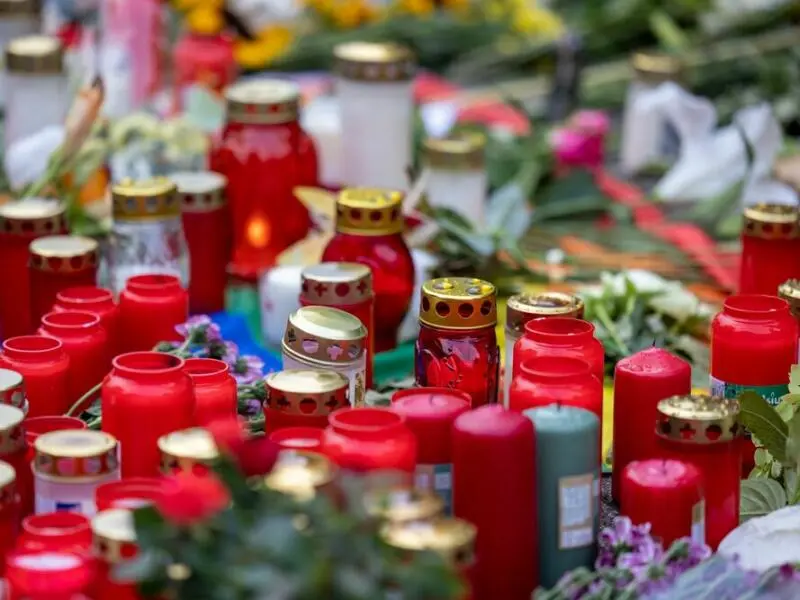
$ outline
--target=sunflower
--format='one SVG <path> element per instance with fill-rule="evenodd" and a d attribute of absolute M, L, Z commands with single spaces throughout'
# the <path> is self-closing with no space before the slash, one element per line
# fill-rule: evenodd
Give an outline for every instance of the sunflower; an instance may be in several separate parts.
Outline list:
<path fill-rule="evenodd" d="M 294 41 L 294 34 L 292 30 L 284 25 L 270 25 L 259 32 L 255 40 L 239 39 L 234 44 L 234 55 L 239 65 L 246 69 L 257 70 L 269 65 L 286 53 Z"/>
<path fill-rule="evenodd" d="M 190 9 L 186 15 L 186 26 L 191 32 L 202 35 L 211 35 L 219 33 L 224 27 L 225 23 L 220 9 L 214 7 L 209 4 L 204 4 Z"/>

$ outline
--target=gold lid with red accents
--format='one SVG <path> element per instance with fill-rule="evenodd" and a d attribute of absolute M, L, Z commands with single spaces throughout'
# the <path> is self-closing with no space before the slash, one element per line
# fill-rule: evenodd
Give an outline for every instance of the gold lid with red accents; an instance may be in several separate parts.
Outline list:
<path fill-rule="evenodd" d="M 441 497 L 430 491 L 399 485 L 391 487 L 381 487 L 368 491 L 364 496 L 364 505 L 367 513 L 371 516 L 387 522 L 400 523 L 427 521 L 433 520 L 442 516 L 444 509 L 444 502 Z"/>
<path fill-rule="evenodd" d="M 155 177 L 150 179 L 136 180 L 126 178 L 112 187 L 113 215 L 114 220 L 134 221 L 155 220 L 179 216 L 181 207 L 175 183 L 165 177 Z"/>
<path fill-rule="evenodd" d="M 763 203 L 750 206 L 744 209 L 743 235 L 765 239 L 794 239 L 800 236 L 800 212 L 797 207 L 787 205 Z"/>
<path fill-rule="evenodd" d="M 22 410 L 26 403 L 26 399 L 24 379 L 22 375 L 15 371 L 7 369 L 0 369 L 0 405 L 8 405 Z"/>
<path fill-rule="evenodd" d="M 524 331 L 524 327 L 527 322 L 533 319 L 552 316 L 582 318 L 584 310 L 584 301 L 575 295 L 559 292 L 546 291 L 538 294 L 517 294 L 510 297 L 507 302 L 506 330 L 520 333 Z"/>
<path fill-rule="evenodd" d="M 31 198 L 23 200 L 9 202 L 0 206 L 0 233 L 36 237 L 44 235 L 56 235 L 66 230 L 65 206 L 58 201 L 39 198 Z"/>
<path fill-rule="evenodd" d="M 337 232 L 364 235 L 386 235 L 399 233 L 403 232 L 405 220 L 402 212 L 403 192 L 374 188 L 346 188 L 340 192 L 337 198 L 336 213 L 336 228 Z"/>
<path fill-rule="evenodd" d="M 25 415 L 22 409 L 10 405 L 0 404 L 0 456 L 8 455 L 25 449 L 25 440 L 24 431 L 22 425 Z"/>
<path fill-rule="evenodd" d="M 295 84 L 288 81 L 275 79 L 262 79 L 237 83 L 230 86 L 224 92 L 226 103 L 227 121 L 231 123 L 268 125 L 292 122 L 298 120 L 300 104 L 300 88 Z"/>
<path fill-rule="evenodd" d="M 472 330 L 495 326 L 497 322 L 496 305 L 496 287 L 489 282 L 475 278 L 459 277 L 446 277 L 426 281 L 422 287 L 420 313 L 419 320 L 421 324 L 443 329 L 464 330 Z"/>
<path fill-rule="evenodd" d="M 99 247 L 97 242 L 89 237 L 61 235 L 41 237 L 35 240 L 29 245 L 30 257 L 29 265 L 37 270 L 59 273 L 78 272 L 96 268 L 98 263 L 99 253 Z"/>
<path fill-rule="evenodd" d="M 170 180 L 176 185 L 178 198 L 180 203 L 182 212 L 187 213 L 197 213 L 214 211 L 224 206 L 226 202 L 225 193 L 227 182 L 227 178 L 216 172 L 208 171 L 200 172 L 176 172 L 169 175 Z"/>
<path fill-rule="evenodd" d="M 11 465 L 4 461 L 0 460 L 0 508 L 4 509 L 17 503 L 18 499 L 16 481 L 16 471 Z"/>
<path fill-rule="evenodd" d="M 264 482 L 268 488 L 294 497 L 298 501 L 308 501 L 321 492 L 334 481 L 338 473 L 338 469 L 335 464 L 326 457 L 318 453 L 293 450 L 282 450 L 277 461 L 271 472 L 265 477 Z"/>
<path fill-rule="evenodd" d="M 197 427 L 173 432 L 160 437 L 157 442 L 161 458 L 160 468 L 162 473 L 166 475 L 172 474 L 178 471 L 190 471 L 197 465 L 207 465 L 219 456 L 219 452 L 212 436 L 206 429 Z"/>
<path fill-rule="evenodd" d="M 138 550 L 133 515 L 130 510 L 117 508 L 100 511 L 91 519 L 91 526 L 93 538 L 94 555 L 107 564 L 115 564 L 135 556 Z"/>
<path fill-rule="evenodd" d="M 340 363 L 349 363 L 360 359 L 365 350 L 366 328 L 357 317 L 336 308 L 321 306 L 309 306 L 298 309 L 289 316 L 282 345 L 283 351 L 290 355 L 298 356 L 302 360 L 321 364 Z"/>
<path fill-rule="evenodd" d="M 370 268 L 359 263 L 341 262 L 326 262 L 307 267 L 301 273 L 301 298 L 310 304 L 336 307 L 359 304 L 373 298 L 372 273 Z"/>
<path fill-rule="evenodd" d="M 473 563 L 475 559 L 475 543 L 477 532 L 476 527 L 466 521 L 455 518 L 441 518 L 427 522 L 391 522 L 384 525 L 381 529 L 381 536 L 385 543 L 399 550 L 414 553 L 428 551 L 434 552 L 439 555 L 450 564 L 457 567 L 464 567 Z"/>
<path fill-rule="evenodd" d="M 393 82 L 410 80 L 414 76 L 416 69 L 416 59 L 411 49 L 399 44 L 355 41 L 343 43 L 334 47 L 334 64 L 333 69 L 336 74 L 345 79 L 369 82 Z"/>
<path fill-rule="evenodd" d="M 680 442 L 703 445 L 732 441 L 742 433 L 742 428 L 737 419 L 741 408 L 737 400 L 700 394 L 673 396 L 660 401 L 657 406 L 658 420 L 656 426 L 656 435 Z"/>
<path fill-rule="evenodd" d="M 34 469 L 38 476 L 47 478 L 74 481 L 89 481 L 104 477 L 119 470 L 118 445 L 116 438 L 105 432 L 83 429 L 53 431 L 40 435 L 34 443 L 35 452 Z"/>
<path fill-rule="evenodd" d="M 277 411 L 305 416 L 325 416 L 340 408 L 349 407 L 349 379 L 337 371 L 290 369 L 272 373 L 265 378 L 266 398 L 264 407 Z"/>

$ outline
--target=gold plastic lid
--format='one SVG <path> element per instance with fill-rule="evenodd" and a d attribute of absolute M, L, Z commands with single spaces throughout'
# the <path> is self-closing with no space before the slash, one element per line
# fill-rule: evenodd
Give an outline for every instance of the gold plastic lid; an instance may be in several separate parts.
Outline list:
<path fill-rule="evenodd" d="M 420 315 L 419 319 L 422 324 L 444 329 L 469 330 L 495 326 L 497 322 L 496 305 L 496 289 L 494 285 L 486 281 L 474 278 L 460 277 L 451 277 L 427 280 L 422 287 Z"/>
<path fill-rule="evenodd" d="M 109 509 L 98 513 L 91 519 L 91 526 L 93 534 L 93 543 L 96 556 L 107 563 L 116 564 L 135 555 L 137 548 L 134 521 L 132 512 L 126 509 Z"/>
<path fill-rule="evenodd" d="M 218 457 L 218 450 L 212 436 L 205 428 L 190 428 L 165 435 L 159 438 L 157 444 L 161 454 L 161 472 L 167 475 L 183 470 L 191 470 L 196 464 L 207 464 Z"/>
<path fill-rule="evenodd" d="M 510 297 L 507 302 L 506 329 L 519 333 L 523 332 L 525 324 L 533 319 L 552 316 L 582 318 L 584 310 L 583 300 L 572 294 L 545 291 L 539 294 L 518 294 Z"/>
<path fill-rule="evenodd" d="M 11 465 L 3 461 L 0 461 L 0 507 L 5 508 L 16 503 L 17 499 L 16 480 L 16 471 Z"/>
<path fill-rule="evenodd" d="M 796 279 L 789 279 L 778 287 L 778 295 L 789 303 L 792 312 L 796 317 L 800 312 L 800 280 Z"/>
<path fill-rule="evenodd" d="M 800 211 L 794 206 L 775 204 L 763 203 L 745 207 L 744 214 L 743 234 L 750 236 L 765 239 L 792 239 L 800 236 Z"/>
<path fill-rule="evenodd" d="M 477 133 L 465 133 L 445 138 L 428 138 L 423 142 L 424 163 L 433 168 L 448 170 L 477 170 L 485 167 L 485 153 L 486 137 Z"/>
<path fill-rule="evenodd" d="M 301 297 L 310 304 L 330 306 L 345 306 L 359 304 L 373 297 L 372 273 L 370 268 L 359 263 L 341 262 L 327 262 L 304 268 L 301 276 Z"/>
<path fill-rule="evenodd" d="M 335 371 L 302 370 L 298 369 L 275 372 L 265 378 L 266 395 L 265 406 L 272 410 L 307 416 L 325 416 L 340 408 L 349 406 L 349 378 Z"/>
<path fill-rule="evenodd" d="M 227 121 L 231 123 L 252 124 L 277 124 L 290 122 L 298 120 L 300 101 L 300 88 L 292 82 L 277 80 L 259 80 L 236 83 L 225 90 L 225 96 L 227 111 Z"/>
<path fill-rule="evenodd" d="M 357 317 L 336 308 L 320 306 L 309 306 L 300 308 L 289 316 L 282 346 L 285 351 L 305 359 L 324 364 L 352 362 L 360 358 L 365 348 L 366 328 Z"/>
<path fill-rule="evenodd" d="M 715 396 L 703 395 L 684 395 L 671 397 L 660 401 L 657 406 L 658 420 L 656 431 L 658 435 L 677 441 L 696 444 L 709 444 L 731 441 L 741 433 L 742 429 L 737 420 L 740 409 L 738 401 Z"/>
<path fill-rule="evenodd" d="M 25 445 L 25 439 L 22 425 L 25 415 L 22 409 L 6 404 L 0 404 L 0 455 L 6 455 L 14 453 L 24 449 Z"/>
<path fill-rule="evenodd" d="M 6 71 L 16 74 L 60 74 L 64 72 L 64 48 L 58 38 L 44 35 L 31 35 L 13 39 L 5 48 Z"/>
<path fill-rule="evenodd" d="M 373 188 L 347 188 L 342 190 L 337 198 L 336 214 L 336 228 L 338 232 L 363 235 L 388 235 L 402 232 L 404 228 L 404 217 L 402 211 L 403 193 L 396 191 Z"/>
<path fill-rule="evenodd" d="M 212 211 L 221 208 L 225 203 L 225 189 L 228 181 L 223 175 L 210 171 L 201 172 L 177 172 L 169 175 L 169 179 L 176 185 L 178 198 L 183 212 L 195 213 Z"/>
<path fill-rule="evenodd" d="M 36 237 L 44 235 L 53 235 L 66 231 L 65 209 L 64 205 L 58 201 L 40 198 L 31 198 L 23 200 L 9 202 L 0 206 L 0 231 L 10 234 Z"/>
<path fill-rule="evenodd" d="M 410 80 L 414 76 L 416 69 L 416 58 L 409 48 L 398 44 L 390 43 L 348 42 L 334 46 L 334 73 L 345 79 L 356 80 L 368 82 L 386 82 Z"/>
<path fill-rule="evenodd" d="M 7 369 L 0 369 L 0 405 L 8 405 L 18 409 L 22 409 L 26 402 L 24 379 L 22 375 L 15 371 Z"/>
<path fill-rule="evenodd" d="M 369 491 L 364 495 L 364 505 L 368 514 L 372 516 L 388 522 L 403 523 L 432 520 L 442 516 L 444 509 L 444 503 L 441 497 L 432 492 L 401 486 L 380 489 Z"/>
<path fill-rule="evenodd" d="M 474 562 L 475 556 L 475 542 L 477 531 L 476 527 L 464 520 L 453 518 L 441 518 L 430 522 L 387 523 L 381 529 L 381 536 L 387 544 L 397 549 L 412 552 L 432 551 L 438 554 L 451 564 L 461 567 L 466 566 Z"/>
<path fill-rule="evenodd" d="M 86 480 L 105 476 L 119 470 L 117 439 L 105 432 L 83 429 L 53 431 L 41 435 L 34 441 L 35 455 L 34 467 L 37 475 L 52 478 L 74 480 Z"/>
<path fill-rule="evenodd" d="M 117 220 L 155 220 L 167 217 L 179 217 L 181 207 L 176 184 L 166 177 L 157 177 L 152 179 L 140 180 L 133 180 L 128 177 L 112 187 L 113 217 Z"/>
<path fill-rule="evenodd" d="M 99 254 L 97 242 L 90 238 L 79 236 L 47 236 L 34 240 L 30 245 L 30 266 L 37 270 L 60 273 L 80 272 L 97 267 Z"/>
<path fill-rule="evenodd" d="M 322 489 L 334 481 L 338 471 L 337 467 L 326 457 L 317 453 L 292 450 L 282 450 L 277 461 L 271 472 L 267 475 L 264 481 L 266 486 L 271 489 L 294 497 L 299 501 L 306 501 L 311 499 Z"/>
<path fill-rule="evenodd" d="M 631 58 L 631 65 L 637 77 L 656 83 L 680 79 L 683 69 L 683 63 L 678 57 L 666 54 L 645 52 L 635 52 Z"/>
<path fill-rule="evenodd" d="M 41 0 L 0 0 L 0 18 L 8 17 L 29 16 L 38 17 L 41 12 Z"/>

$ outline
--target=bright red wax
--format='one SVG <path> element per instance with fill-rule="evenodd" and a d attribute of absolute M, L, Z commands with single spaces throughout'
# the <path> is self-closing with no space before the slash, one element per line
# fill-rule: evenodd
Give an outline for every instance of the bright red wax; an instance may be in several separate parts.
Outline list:
<path fill-rule="evenodd" d="M 128 352 L 152 350 L 160 341 L 181 341 L 181 337 L 174 328 L 188 319 L 188 294 L 181 286 L 177 277 L 165 275 L 138 275 L 130 278 L 120 296 L 119 306 L 121 350 Z"/>
<path fill-rule="evenodd" d="M 789 279 L 800 278 L 800 238 L 765 239 L 749 235 L 743 232 L 741 239 L 740 286 L 739 294 L 757 294 L 776 295 L 779 286 Z"/>
<path fill-rule="evenodd" d="M 83 270 L 68 272 L 57 272 L 47 271 L 32 267 L 29 270 L 31 298 L 31 326 L 36 327 L 44 315 L 52 311 L 58 294 L 62 289 L 78 286 L 93 286 L 96 282 L 96 264 Z"/>
<path fill-rule="evenodd" d="M 34 502 L 34 491 L 33 474 L 29 457 L 29 450 L 28 443 L 23 439 L 18 449 L 12 452 L 4 453 L 0 452 L 0 461 L 6 462 L 13 467 L 16 473 L 16 488 L 19 495 L 19 519 L 33 512 Z M 31 446 L 30 451 L 34 452 Z M 0 431 L 0 435 L 4 433 Z"/>
<path fill-rule="evenodd" d="M 539 581 L 538 571 L 536 479 L 535 466 L 535 436 L 532 422 L 520 414 L 495 405 L 481 407 L 461 415 L 455 421 L 453 434 L 454 514 L 478 527 L 473 588 L 473 599 L 479 600 L 529 600 Z"/>
<path fill-rule="evenodd" d="M 92 560 L 88 557 L 65 551 L 44 551 L 40 552 L 22 550 L 11 553 L 7 558 L 6 573 L 11 598 L 30 600 L 76 600 L 84 598 L 92 581 L 93 573 Z"/>
<path fill-rule="evenodd" d="M 630 461 L 647 459 L 656 456 L 657 443 L 651 425 L 658 418 L 657 405 L 659 401 L 674 395 L 685 395 L 691 393 L 691 367 L 686 361 L 663 349 L 654 347 L 643 350 L 618 362 L 615 368 L 614 385 L 613 452 L 612 491 L 613 499 L 620 501 L 622 473 Z"/>
<path fill-rule="evenodd" d="M 182 111 L 187 100 L 185 96 L 191 85 L 196 85 L 216 94 L 222 93 L 225 87 L 234 82 L 237 76 L 238 68 L 234 55 L 232 38 L 224 35 L 204 35 L 184 33 L 175 45 L 173 51 L 174 80 L 173 89 L 173 109 L 177 114 Z"/>
<path fill-rule="evenodd" d="M 169 433 L 191 427 L 194 422 L 194 397 L 190 379 L 184 372 L 184 361 L 176 356 L 153 352 L 135 352 L 117 356 L 113 361 L 112 371 L 103 383 L 101 397 L 102 415 L 102 429 L 116 437 L 120 445 L 122 477 L 159 475 L 160 453 L 157 444 L 158 438 Z"/>
<path fill-rule="evenodd" d="M 20 504 L 19 500 L 14 493 L 18 486 L 14 479 L 10 479 L 0 490 L 4 494 L 0 499 L 0 575 L 3 574 L 5 567 L 5 556 L 14 546 L 19 532 L 20 520 Z M 0 466 L 7 470 L 7 467 L 0 462 Z M 13 465 L 9 464 L 18 473 L 17 468 Z"/>
<path fill-rule="evenodd" d="M 0 368 L 7 368 L 23 374 L 29 406 L 28 417 L 60 415 L 67 411 L 70 406 L 68 375 L 71 365 L 62 343 L 57 339 L 38 336 L 22 336 L 6 339 L 3 343 L 3 348 L 0 354 Z"/>
<path fill-rule="evenodd" d="M 86 311 L 63 311 L 48 313 L 42 317 L 39 335 L 60 340 L 70 360 L 70 366 L 68 376 L 69 396 L 70 405 L 100 382 L 107 374 L 110 368 L 111 353 L 106 332 L 102 326 L 99 316 Z"/>
<path fill-rule="evenodd" d="M 29 551 L 59 551 L 81 552 L 86 551 L 91 547 L 92 537 L 89 518 L 79 513 L 67 512 L 53 512 L 26 517 L 22 522 L 22 532 L 17 544 L 18 548 Z"/>
<path fill-rule="evenodd" d="M 114 301 L 112 293 L 108 290 L 102 288 L 86 286 L 88 287 L 71 287 L 59 291 L 56 296 L 56 301 L 53 307 L 54 311 L 76 310 L 88 312 L 97 315 L 106 331 L 109 341 L 109 346 L 112 350 L 112 357 L 117 354 L 115 350 L 118 345 L 118 308 Z"/>
<path fill-rule="evenodd" d="M 283 449 L 308 451 L 321 452 L 324 429 L 313 427 L 287 427 L 275 430 L 268 434 L 269 439 L 275 442 Z"/>
<path fill-rule="evenodd" d="M 237 384 L 234 378 L 229 372 L 229 366 L 224 361 L 208 358 L 189 358 L 184 361 L 184 371 L 189 377 L 192 383 L 195 401 L 194 415 L 196 425 L 205 426 L 214 421 L 223 419 L 236 418 L 238 402 Z"/>
<path fill-rule="evenodd" d="M 641 461 L 633 461 L 627 464 L 620 479 L 621 485 L 622 511 L 635 524 L 650 523 L 652 535 L 661 539 L 665 548 L 669 547 L 673 541 L 685 537 L 692 537 L 697 541 L 704 541 L 704 529 L 702 525 L 702 517 L 695 522 L 692 517 L 701 507 L 697 505 L 703 500 L 702 476 L 699 470 L 691 464 L 676 460 L 650 459 Z"/>
<path fill-rule="evenodd" d="M 294 412 L 293 409 L 285 410 L 281 410 L 270 407 L 265 401 L 263 406 L 263 410 L 265 417 L 265 431 L 268 435 L 277 430 L 296 429 L 323 429 L 328 426 L 329 414 L 315 414 L 307 415 L 300 412 Z"/>
<path fill-rule="evenodd" d="M 152 504 L 162 497 L 163 491 L 161 478 L 153 477 L 130 477 L 123 479 L 102 484 L 95 489 L 95 501 L 98 512 L 113 508 L 132 510 L 143 506 Z"/>
<path fill-rule="evenodd" d="M 226 204 L 215 209 L 210 210 L 194 211 L 183 208 L 182 213 L 182 224 L 190 256 L 189 306 L 191 314 L 209 314 L 222 311 L 225 307 L 225 290 L 228 279 L 227 268 L 230 258 L 232 242 L 231 235 L 230 212 Z"/>

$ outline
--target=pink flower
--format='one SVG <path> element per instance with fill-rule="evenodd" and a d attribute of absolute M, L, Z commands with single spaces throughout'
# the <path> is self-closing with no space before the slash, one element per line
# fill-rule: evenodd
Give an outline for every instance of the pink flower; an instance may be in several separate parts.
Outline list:
<path fill-rule="evenodd" d="M 576 129 L 590 136 L 599 136 L 604 138 L 608 133 L 610 129 L 610 120 L 605 112 L 598 110 L 581 110 L 574 114 L 569 120 L 568 125 L 571 129 Z"/>
<path fill-rule="evenodd" d="M 590 135 L 581 130 L 570 128 L 561 128 L 552 131 L 550 140 L 552 149 L 555 155 L 557 166 L 564 168 L 586 168 L 590 169 L 600 167 L 604 159 L 604 136 Z"/>
<path fill-rule="evenodd" d="M 163 496 L 158 500 L 156 505 L 158 510 L 165 519 L 179 526 L 187 526 L 204 521 L 212 517 L 224 509 L 230 501 L 230 496 L 226 487 L 211 473 L 200 475 L 189 472 L 181 472 L 165 479 L 163 486 Z"/>

